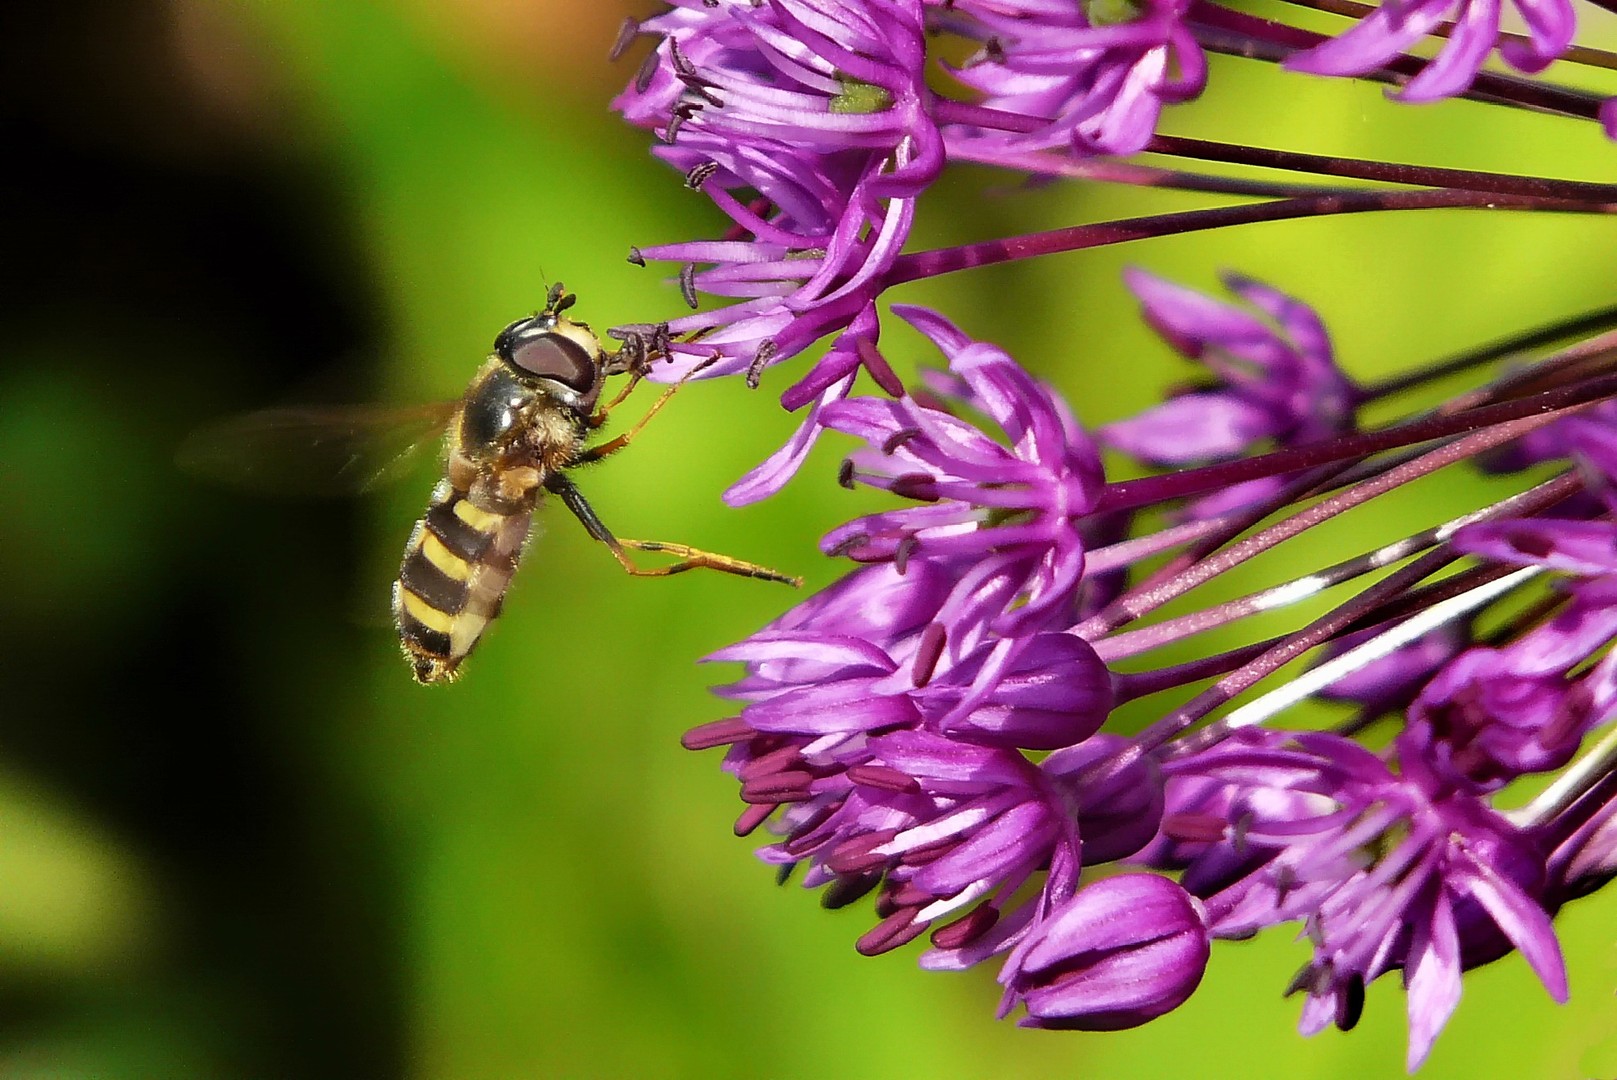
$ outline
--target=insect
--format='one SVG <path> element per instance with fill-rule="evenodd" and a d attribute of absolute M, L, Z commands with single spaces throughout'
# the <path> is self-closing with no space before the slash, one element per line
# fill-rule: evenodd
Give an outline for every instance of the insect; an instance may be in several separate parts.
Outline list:
<path fill-rule="evenodd" d="M 392 608 L 402 647 L 419 683 L 451 682 L 499 611 L 529 536 L 533 513 L 544 494 L 554 494 L 631 575 L 664 576 L 699 567 L 798 586 L 801 580 L 750 562 L 684 545 L 615 537 L 567 474 L 573 469 L 625 449 L 679 387 L 671 385 L 630 430 L 591 447 L 587 441 L 641 379 L 656 346 L 638 342 L 610 355 L 590 328 L 563 315 L 576 301 L 559 283 L 549 290 L 544 310 L 506 326 L 459 401 L 409 413 L 416 422 L 448 419 L 444 439 L 444 474 L 410 536 L 393 590 Z M 262 443 L 294 439 L 328 456 L 337 455 L 338 487 L 368 488 L 374 472 L 349 448 L 387 421 L 373 409 L 296 412 L 280 410 L 250 415 L 195 435 L 181 451 L 181 463 L 200 473 L 219 475 L 221 458 L 254 459 Z M 630 560 L 629 550 L 670 554 L 677 562 L 643 568 Z M 604 406 L 599 403 L 607 378 L 626 374 L 626 387 Z M 333 471 L 313 469 L 316 478 Z"/>

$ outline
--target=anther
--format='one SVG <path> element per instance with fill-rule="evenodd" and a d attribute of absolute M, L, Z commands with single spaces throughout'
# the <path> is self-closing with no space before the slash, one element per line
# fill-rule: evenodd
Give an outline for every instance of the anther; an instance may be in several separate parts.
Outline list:
<path fill-rule="evenodd" d="M 778 352 L 778 347 L 773 340 L 766 339 L 759 345 L 749 366 L 746 376 L 746 384 L 749 389 L 755 390 L 759 387 L 763 370 L 774 358 Z"/>
<path fill-rule="evenodd" d="M 888 487 L 891 492 L 902 497 L 924 502 L 937 502 L 938 498 L 936 477 L 926 473 L 909 473 L 894 478 Z"/>
<path fill-rule="evenodd" d="M 920 429 L 911 427 L 898 430 L 886 438 L 881 445 L 881 452 L 886 455 L 891 455 L 899 448 L 909 441 L 922 435 Z"/>
<path fill-rule="evenodd" d="M 678 281 L 681 294 L 688 306 L 694 310 L 699 307 L 695 284 L 696 267 L 694 263 L 685 263 L 680 269 Z"/>
<path fill-rule="evenodd" d="M 620 59 L 633 40 L 639 33 L 639 21 L 628 15 L 622 22 L 617 36 L 608 53 L 608 62 L 614 62 Z"/>
<path fill-rule="evenodd" d="M 855 341 L 855 349 L 864 367 L 881 389 L 896 398 L 903 396 L 905 387 L 874 343 L 869 338 L 861 337 Z"/>
<path fill-rule="evenodd" d="M 634 85 L 637 92 L 642 94 L 648 91 L 654 79 L 658 66 L 658 53 L 654 50 L 644 58 L 637 71 L 634 80 Z"/>
<path fill-rule="evenodd" d="M 692 167 L 685 175 L 685 183 L 687 187 L 693 190 L 699 189 L 719 171 L 719 163 L 712 161 L 704 161 Z"/>
<path fill-rule="evenodd" d="M 893 564 L 897 573 L 902 577 L 906 572 L 908 560 L 920 544 L 918 540 L 912 532 L 911 534 L 907 534 L 899 541 L 893 556 Z"/>
<path fill-rule="evenodd" d="M 924 629 L 919 640 L 913 666 L 912 681 L 917 688 L 926 686 L 931 680 L 947 640 L 947 630 L 941 623 L 931 622 Z"/>

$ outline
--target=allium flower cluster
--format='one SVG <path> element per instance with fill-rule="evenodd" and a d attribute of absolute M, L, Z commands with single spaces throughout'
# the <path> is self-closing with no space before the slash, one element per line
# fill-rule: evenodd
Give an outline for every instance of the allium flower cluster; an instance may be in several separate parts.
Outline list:
<path fill-rule="evenodd" d="M 1591 94 L 1536 78 L 1553 60 L 1596 64 L 1595 52 L 1575 45 L 1571 0 L 1517 0 L 1523 33 L 1502 32 L 1498 3 L 1329 4 L 1346 23 L 1336 37 L 1206 0 L 684 0 L 632 29 L 655 43 L 617 107 L 724 217 L 712 238 L 642 246 L 634 260 L 673 263 L 692 314 L 617 330 L 653 355 L 643 373 L 669 379 L 743 374 L 754 388 L 779 364 L 796 369 L 780 400 L 801 419 L 785 445 L 725 493 L 733 505 L 772 495 L 828 440 L 843 448 L 837 480 L 887 501 L 824 535 L 819 550 L 848 567 L 842 578 L 708 661 L 741 666 L 719 693 L 728 714 L 685 735 L 690 749 L 722 748 L 743 803 L 735 831 L 766 836 L 759 856 L 839 908 L 872 898 L 859 951 L 883 954 L 925 937 L 919 963 L 934 971 L 997 963 L 1004 1014 L 1030 1026 L 1103 1030 L 1145 1024 L 1193 996 L 1219 940 L 1293 923 L 1309 952 L 1295 981 L 1304 1033 L 1356 1024 L 1369 982 L 1399 972 L 1407 995 L 1409 1067 L 1419 1066 L 1460 1001 L 1464 971 L 1519 954 L 1555 1001 L 1569 992 L 1553 917 L 1617 874 L 1617 306 L 1478 346 L 1457 335 L 1454 353 L 1391 375 L 1334 345 L 1306 275 L 1280 286 L 1226 272 L 1227 299 L 1133 268 L 1123 277 L 1148 325 L 1197 372 L 1192 382 L 1136 416 L 1110 416 L 1102 392 L 1078 399 L 1095 428 L 981 329 L 892 298 L 907 283 L 996 263 L 1257 221 L 1435 208 L 1605 214 L 1617 209 L 1617 187 L 1279 150 L 1259 129 L 1247 146 L 1162 133 L 1167 106 L 1220 92 L 1208 52 L 1271 64 L 1277 78 L 1358 77 L 1391 87 L 1389 107 L 1456 96 L 1589 122 L 1614 111 Z M 916 243 L 935 182 L 962 161 L 1036 178 L 1161 187 L 1247 201 L 928 248 Z M 1471 470 L 1502 476 L 1459 515 L 1419 520 L 1389 538 L 1339 529 L 1337 557 L 1249 592 L 1222 587 L 1229 572 L 1383 495 Z M 1119 162 L 1135 152 L 1310 175 L 1307 184 Z M 1048 371 L 1157 363 L 1162 357 L 1085 356 L 1082 340 L 1044 350 Z M 929 342 L 929 364 L 915 368 L 881 337 L 890 311 Z M 1493 54 L 1521 75 L 1484 69 Z"/>

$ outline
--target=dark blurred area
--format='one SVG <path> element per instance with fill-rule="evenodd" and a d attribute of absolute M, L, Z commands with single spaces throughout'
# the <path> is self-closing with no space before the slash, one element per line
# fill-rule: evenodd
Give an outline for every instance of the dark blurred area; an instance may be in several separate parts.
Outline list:
<path fill-rule="evenodd" d="M 0 437 L 11 512 L 0 521 L 9 609 L 0 646 L 10 698 L 0 730 L 0 765 L 45 804 L 62 807 L 136 860 L 147 904 L 110 933 L 142 938 L 107 949 L 107 965 L 24 962 L 0 954 L 0 1068 L 6 1075 L 387 1076 L 402 1072 L 398 890 L 373 822 L 308 748 L 319 745 L 324 710 L 286 706 L 346 693 L 323 659 L 341 634 L 356 549 L 356 511 L 339 503 L 281 507 L 207 488 L 176 473 L 171 455 L 188 430 L 218 415 L 274 402 L 342 360 L 377 355 L 377 320 L 364 265 L 353 250 L 346 197 L 277 135 L 266 77 L 250 49 L 217 37 L 205 14 L 144 0 L 93 0 L 55 5 L 6 5 L 0 15 L 0 212 L 7 256 L 0 268 Z M 253 639 L 253 626 L 286 619 L 309 630 L 277 647 Z M 269 666 L 279 686 L 268 695 L 258 677 Z"/>

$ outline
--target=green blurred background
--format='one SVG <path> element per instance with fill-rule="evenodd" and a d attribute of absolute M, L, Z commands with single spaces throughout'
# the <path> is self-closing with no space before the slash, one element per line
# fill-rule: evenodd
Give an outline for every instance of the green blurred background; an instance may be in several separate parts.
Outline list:
<path fill-rule="evenodd" d="M 6 700 L 0 732 L 0 1077 L 596 1077 L 1394 1076 L 1403 1071 L 1403 999 L 1391 979 L 1375 986 L 1360 1030 L 1302 1040 L 1281 990 L 1308 953 L 1285 932 L 1219 948 L 1200 994 L 1148 1029 L 1111 1035 L 1028 1032 L 995 1020 L 993 972 L 922 974 L 907 952 L 868 960 L 852 950 L 869 908 L 825 914 L 806 891 L 779 887 L 728 829 L 739 802 L 716 757 L 681 751 L 680 731 L 723 714 L 692 659 L 751 632 L 793 599 L 783 589 L 711 575 L 632 581 L 562 513 L 550 513 L 500 622 L 458 686 L 428 691 L 411 684 L 386 621 L 386 591 L 432 472 L 366 503 L 272 503 L 210 489 L 175 473 L 171 454 L 188 429 L 224 413 L 288 403 L 454 397 L 502 324 L 538 306 L 547 280 L 564 279 L 597 326 L 672 317 L 681 305 L 662 272 L 625 263 L 629 246 L 714 235 L 721 223 L 605 106 L 642 54 L 613 67 L 604 60 L 626 8 L 545 0 L 263 0 L 235 3 L 93 0 L 7 7 L 0 20 L 4 289 L 0 291 L 0 464 L 11 512 L 0 517 Z M 1606 221 L 1427 213 L 1291 223 L 1066 257 L 915 286 L 900 298 L 935 303 L 1061 386 L 1089 423 L 1123 416 L 1187 373 L 1139 325 L 1116 272 L 1129 261 L 1204 287 L 1223 266 L 1280 283 L 1323 309 L 1350 372 L 1369 375 L 1609 300 L 1617 256 Z M 772 398 L 791 376 L 778 371 L 756 395 L 732 381 L 689 388 L 630 451 L 582 478 L 602 517 L 623 534 L 692 542 L 830 581 L 814 539 L 870 502 L 836 488 L 830 447 L 781 498 L 738 512 L 717 494 L 791 430 Z M 1603 179 L 1614 152 L 1588 127 L 1463 105 L 1395 111 L 1372 88 L 1318 85 L 1238 63 L 1214 64 L 1215 99 L 1171 113 L 1168 130 L 1336 153 Z M 1617 1076 L 1617 896 L 1577 903 L 1561 917 L 1575 1000 L 1554 1007 L 1517 957 L 1477 972 L 1423 1076 Z M 1021 191 L 1007 178 L 967 169 L 927 196 L 915 247 L 1201 203 L 1190 197 L 1056 185 Z M 1481 486 L 1448 479 L 1299 544 L 1223 595 L 1475 506 Z M 902 366 L 927 357 L 897 330 L 890 349 Z"/>

